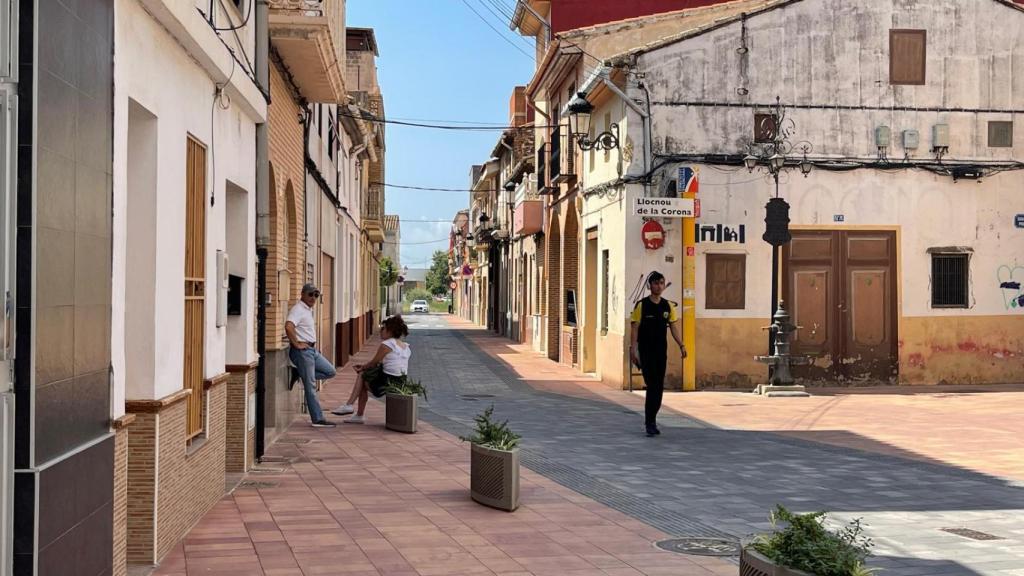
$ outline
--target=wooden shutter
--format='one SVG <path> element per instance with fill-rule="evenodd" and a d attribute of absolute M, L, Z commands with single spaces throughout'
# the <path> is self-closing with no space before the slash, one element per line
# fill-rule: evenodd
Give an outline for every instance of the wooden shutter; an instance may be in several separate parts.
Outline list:
<path fill-rule="evenodd" d="M 707 266 L 706 283 L 706 309 L 745 309 L 745 262 L 746 256 L 742 254 L 707 254 L 706 259 Z"/>
<path fill-rule="evenodd" d="M 186 173 L 185 280 L 184 388 L 191 390 L 187 408 L 187 435 L 189 440 L 203 432 L 204 378 L 205 259 L 206 247 L 205 243 L 206 229 L 205 207 L 206 177 L 206 148 L 190 136 L 187 141 Z"/>
<path fill-rule="evenodd" d="M 897 85 L 924 85 L 926 78 L 926 40 L 927 36 L 925 30 L 910 30 L 892 29 L 890 33 L 890 84 Z"/>
<path fill-rule="evenodd" d="M 772 143 L 776 140 L 777 126 L 778 122 L 776 116 L 772 113 L 754 113 L 754 139 L 755 143 Z"/>

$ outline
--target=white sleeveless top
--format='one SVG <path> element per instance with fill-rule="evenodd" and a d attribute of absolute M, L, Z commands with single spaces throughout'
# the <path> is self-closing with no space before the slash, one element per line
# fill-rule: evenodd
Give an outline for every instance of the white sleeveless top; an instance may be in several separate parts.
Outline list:
<path fill-rule="evenodd" d="M 383 373 L 393 376 L 405 376 L 408 372 L 408 363 L 411 356 L 411 349 L 409 345 L 401 347 L 395 339 L 391 338 L 381 343 L 392 351 L 385 355 L 382 361 Z"/>

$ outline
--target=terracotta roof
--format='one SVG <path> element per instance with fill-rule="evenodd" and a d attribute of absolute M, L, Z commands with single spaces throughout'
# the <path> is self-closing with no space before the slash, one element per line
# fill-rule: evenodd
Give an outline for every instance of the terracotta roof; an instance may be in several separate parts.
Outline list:
<path fill-rule="evenodd" d="M 389 215 L 384 215 L 383 226 L 384 231 L 395 231 L 399 230 L 400 224 L 400 220 L 398 215 Z"/>

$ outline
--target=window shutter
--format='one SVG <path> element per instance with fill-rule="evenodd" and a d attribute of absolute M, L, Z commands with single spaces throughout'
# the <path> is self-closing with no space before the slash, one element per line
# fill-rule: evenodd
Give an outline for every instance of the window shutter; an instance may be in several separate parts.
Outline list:
<path fill-rule="evenodd" d="M 706 259 L 707 268 L 705 309 L 745 309 L 745 278 L 746 268 L 745 264 L 746 256 L 742 254 L 707 254 Z"/>
<path fill-rule="evenodd" d="M 901 30 L 895 29 L 890 31 L 890 84 L 897 85 L 924 85 L 926 80 L 926 56 L 927 34 L 925 30 Z"/>

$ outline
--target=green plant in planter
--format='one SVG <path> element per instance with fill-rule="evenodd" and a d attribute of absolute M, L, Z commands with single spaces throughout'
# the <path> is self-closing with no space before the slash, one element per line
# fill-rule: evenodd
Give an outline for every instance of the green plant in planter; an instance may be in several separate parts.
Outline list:
<path fill-rule="evenodd" d="M 426 389 L 419 380 L 413 380 L 406 375 L 399 378 L 390 377 L 384 389 L 386 394 L 392 394 L 410 396 L 421 396 L 427 398 Z"/>
<path fill-rule="evenodd" d="M 760 535 L 750 544 L 750 548 L 763 555 L 778 565 L 811 573 L 817 576 L 871 576 L 875 571 L 866 567 L 864 563 L 873 545 L 872 540 L 864 535 L 860 519 L 854 520 L 838 531 L 830 530 L 824 526 L 825 512 L 796 514 L 779 504 L 770 516 L 775 531 L 770 534 Z M 779 523 L 784 523 L 786 527 L 779 529 Z"/>
<path fill-rule="evenodd" d="M 507 420 L 499 424 L 492 420 L 494 407 L 493 405 L 474 418 L 476 425 L 476 431 L 472 436 L 459 438 L 466 441 L 488 448 L 505 451 L 510 451 L 517 447 L 521 437 L 510 430 L 507 425 Z"/>

